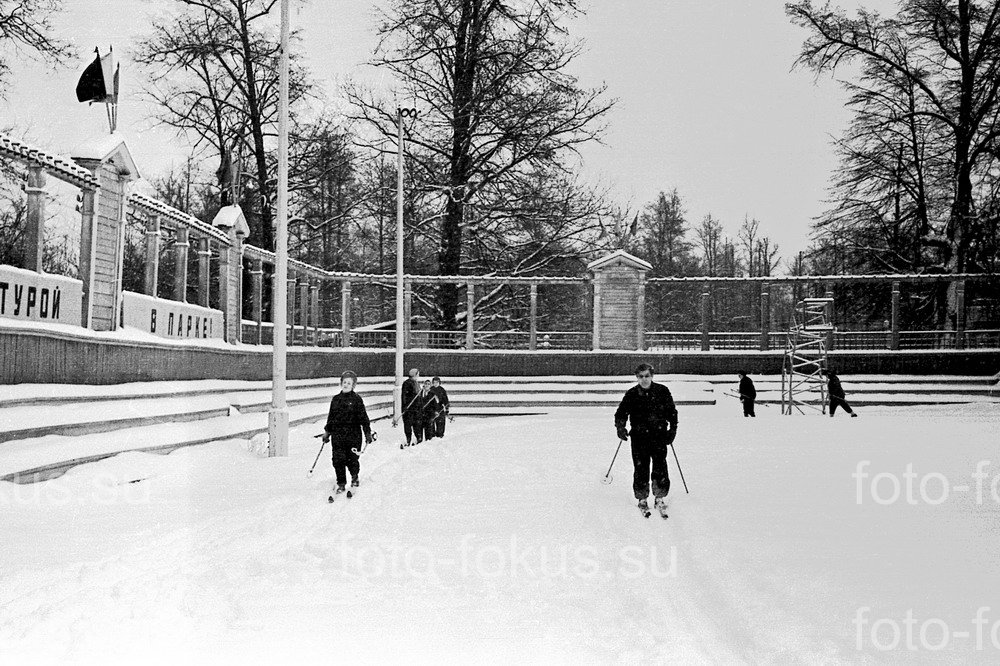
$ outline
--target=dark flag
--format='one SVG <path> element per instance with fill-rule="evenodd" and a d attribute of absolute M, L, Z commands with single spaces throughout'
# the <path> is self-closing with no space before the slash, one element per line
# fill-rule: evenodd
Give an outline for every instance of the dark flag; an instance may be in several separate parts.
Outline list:
<path fill-rule="evenodd" d="M 113 62 L 113 53 L 109 52 L 103 59 L 97 49 L 95 49 L 95 59 L 84 71 L 76 87 L 76 94 L 79 102 L 117 103 L 119 74 L 118 69 Z"/>
<path fill-rule="evenodd" d="M 639 216 L 637 213 L 630 227 L 630 235 L 634 236 L 637 232 Z"/>

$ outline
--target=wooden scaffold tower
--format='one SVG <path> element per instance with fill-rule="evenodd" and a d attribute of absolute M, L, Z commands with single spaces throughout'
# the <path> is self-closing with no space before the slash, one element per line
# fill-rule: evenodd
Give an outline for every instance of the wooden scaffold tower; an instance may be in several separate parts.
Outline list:
<path fill-rule="evenodd" d="M 803 414 L 805 408 L 818 410 L 825 415 L 827 406 L 826 385 L 822 372 L 827 366 L 827 337 L 834 331 L 831 319 L 833 298 L 805 298 L 797 304 L 791 328 L 788 332 L 782 370 L 782 414 L 792 414 L 794 409 Z"/>

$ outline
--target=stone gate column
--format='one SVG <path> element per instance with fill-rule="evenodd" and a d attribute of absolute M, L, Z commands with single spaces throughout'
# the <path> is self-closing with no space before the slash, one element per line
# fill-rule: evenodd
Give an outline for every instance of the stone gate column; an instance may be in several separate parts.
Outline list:
<path fill-rule="evenodd" d="M 640 305 L 647 273 L 652 267 L 649 263 L 622 250 L 618 250 L 589 264 L 588 269 L 593 273 L 594 293 L 594 349 L 610 349 L 633 350 L 641 348 L 644 334 L 644 324 L 641 320 L 642 309 Z"/>
<path fill-rule="evenodd" d="M 123 138 L 113 134 L 88 143 L 74 151 L 73 160 L 94 173 L 99 183 L 91 226 L 82 232 L 89 244 L 81 247 L 81 255 L 86 252 L 91 255 L 84 261 L 81 256 L 81 266 L 86 266 L 88 275 L 81 275 L 86 294 L 84 300 L 89 316 L 90 328 L 101 331 L 116 330 L 119 324 L 126 202 L 128 183 L 139 179 L 139 172 Z M 84 319 L 89 319 L 85 312 Z"/>

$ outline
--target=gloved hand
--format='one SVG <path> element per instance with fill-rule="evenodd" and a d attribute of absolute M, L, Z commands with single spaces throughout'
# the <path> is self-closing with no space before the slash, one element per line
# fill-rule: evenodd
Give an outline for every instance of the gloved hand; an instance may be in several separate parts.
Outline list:
<path fill-rule="evenodd" d="M 624 426 L 619 426 L 617 429 L 617 435 L 620 440 L 628 440 L 628 432 Z"/>
<path fill-rule="evenodd" d="M 370 445 L 374 440 L 374 439 L 371 433 L 369 433 L 365 435 L 365 441 L 367 445 Z"/>
<path fill-rule="evenodd" d="M 668 444 L 673 442 L 676 437 L 677 433 L 677 424 L 672 424 L 671 428 L 668 433 L 667 437 L 668 441 Z"/>
<path fill-rule="evenodd" d="M 331 439 L 330 435 L 328 432 L 324 432 L 323 436 L 322 437 L 322 441 L 325 445 L 325 443 L 329 443 Z"/>

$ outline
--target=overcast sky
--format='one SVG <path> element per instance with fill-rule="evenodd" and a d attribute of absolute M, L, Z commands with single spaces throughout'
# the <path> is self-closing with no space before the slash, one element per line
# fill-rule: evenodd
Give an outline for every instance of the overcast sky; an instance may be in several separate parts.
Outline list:
<path fill-rule="evenodd" d="M 848 119 L 839 86 L 828 78 L 817 82 L 809 71 L 790 71 L 805 34 L 788 22 L 780 0 L 589 0 L 588 14 L 569 25 L 573 36 L 586 39 L 586 50 L 573 69 L 583 86 L 607 85 L 609 95 L 618 99 L 603 144 L 584 149 L 586 178 L 607 185 L 621 203 L 638 209 L 661 191 L 676 187 L 684 199 L 692 226 L 711 212 L 733 236 L 746 214 L 761 220 L 763 231 L 777 241 L 785 258 L 807 245 L 810 221 L 823 210 L 829 173 L 836 164 L 830 138 L 839 134 Z M 91 135 L 107 132 L 103 106 L 77 105 L 74 92 L 76 80 L 91 58 L 94 46 L 111 44 L 122 57 L 120 126 L 144 175 L 156 175 L 185 160 L 189 146 L 164 128 L 157 128 L 134 98 L 144 82 L 124 57 L 136 37 L 146 30 L 151 16 L 172 6 L 171 0 L 65 0 L 65 10 L 56 20 L 59 35 L 78 45 L 80 66 L 54 71 L 32 62 L 16 65 L 7 99 L 0 102 L 3 124 L 13 124 L 45 148 L 66 153 Z M 338 83 L 349 77 L 372 80 L 372 72 L 363 67 L 375 43 L 373 0 L 293 0 L 292 25 L 301 31 L 309 68 L 335 102 Z M 847 1 L 840 6 L 892 9 L 892 0 Z"/>

